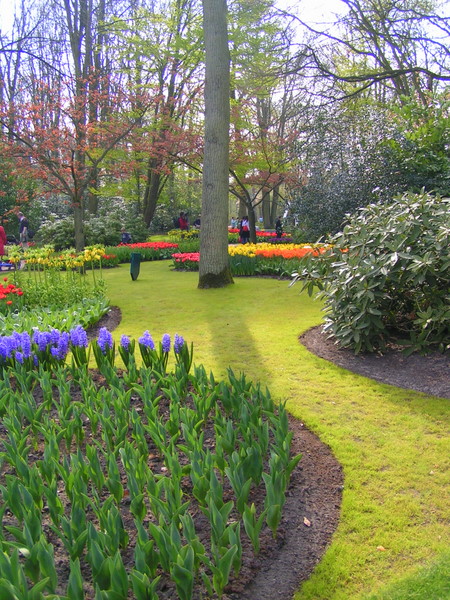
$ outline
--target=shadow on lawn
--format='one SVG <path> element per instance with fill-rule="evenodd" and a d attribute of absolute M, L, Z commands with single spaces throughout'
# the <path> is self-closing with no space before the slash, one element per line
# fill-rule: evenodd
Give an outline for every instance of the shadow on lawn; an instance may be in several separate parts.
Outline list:
<path fill-rule="evenodd" d="M 211 332 L 211 341 L 214 355 L 217 361 L 215 371 L 225 373 L 231 368 L 236 376 L 244 372 L 250 382 L 270 381 L 270 374 L 264 366 L 264 357 L 260 352 L 252 334 L 248 321 L 238 313 L 228 314 L 218 303 L 214 316 L 210 319 L 208 324 Z M 230 319 L 234 320 L 232 330 L 238 332 L 237 337 L 228 334 L 227 326 Z M 258 373 L 251 373 L 248 368 L 254 365 L 258 365 Z M 217 325 L 222 321 L 222 327 Z M 244 361 L 239 357 L 245 356 Z"/>

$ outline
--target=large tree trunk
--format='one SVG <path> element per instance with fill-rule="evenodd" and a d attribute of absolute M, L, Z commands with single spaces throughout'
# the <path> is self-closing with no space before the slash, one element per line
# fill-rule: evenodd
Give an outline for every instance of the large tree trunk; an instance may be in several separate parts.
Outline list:
<path fill-rule="evenodd" d="M 200 244 L 199 288 L 220 287 L 233 283 L 229 264 L 228 247 L 228 194 L 230 99 L 230 59 L 228 47 L 227 18 L 227 9 L 226 0 L 203 0 L 203 23 L 205 42 L 205 133 Z"/>

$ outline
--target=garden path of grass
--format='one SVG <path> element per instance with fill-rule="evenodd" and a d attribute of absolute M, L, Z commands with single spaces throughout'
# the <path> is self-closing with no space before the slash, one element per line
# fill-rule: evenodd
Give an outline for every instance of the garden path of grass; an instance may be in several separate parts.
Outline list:
<path fill-rule="evenodd" d="M 132 283 L 127 265 L 104 273 L 111 304 L 121 307 L 122 321 L 113 335 L 117 341 L 123 333 L 138 338 L 147 328 L 157 340 L 164 333 L 178 333 L 194 343 L 194 363 L 203 364 L 217 376 L 224 376 L 228 367 L 268 386 L 275 399 L 287 402 L 288 409 L 329 445 L 344 468 L 345 480 L 341 520 L 331 545 L 312 576 L 295 596 L 296 600 L 335 600 L 393 598 L 387 590 L 398 580 L 414 580 L 419 569 L 440 560 L 440 572 L 449 563 L 450 515 L 448 498 L 450 443 L 448 433 L 450 406 L 448 401 L 378 383 L 335 366 L 309 353 L 297 340 L 300 334 L 321 321 L 320 303 L 300 294 L 298 287 L 288 288 L 287 282 L 273 279 L 237 278 L 234 285 L 220 290 L 197 290 L 198 274 L 172 271 L 168 262 L 142 263 L 140 277 Z M 450 598 L 446 595 L 419 597 L 434 600 Z"/>

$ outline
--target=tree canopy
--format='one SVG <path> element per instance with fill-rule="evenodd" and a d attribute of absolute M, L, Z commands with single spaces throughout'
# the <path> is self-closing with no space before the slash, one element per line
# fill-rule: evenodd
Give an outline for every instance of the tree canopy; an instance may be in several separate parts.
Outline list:
<path fill-rule="evenodd" d="M 280 213 L 300 237 L 321 236 L 339 229 L 348 211 L 408 190 L 448 193 L 449 167 L 449 31 L 448 1 L 438 6 L 427 0 L 341 0 L 342 10 L 326 28 L 315 26 L 269 0 L 229 2 L 226 36 L 230 62 L 230 84 L 226 93 L 230 104 L 227 217 L 249 215 L 253 239 L 258 222 L 271 229 Z M 180 210 L 199 215 L 202 179 L 209 156 L 205 144 L 205 69 L 208 58 L 203 31 L 203 7 L 199 0 L 55 0 L 21 1 L 11 31 L 0 31 L 0 177 L 4 219 L 25 202 L 41 202 L 49 196 L 69 205 L 74 221 L 77 247 L 84 244 L 84 223 L 88 215 L 96 215 L 108 198 L 118 197 L 129 204 L 137 219 L 150 229 L 169 229 Z M 209 208 L 201 219 L 208 224 Z"/>

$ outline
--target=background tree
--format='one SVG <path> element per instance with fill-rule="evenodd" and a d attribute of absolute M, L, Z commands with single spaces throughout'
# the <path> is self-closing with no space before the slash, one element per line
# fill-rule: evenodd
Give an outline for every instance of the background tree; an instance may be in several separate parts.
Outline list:
<path fill-rule="evenodd" d="M 192 127 L 199 109 L 197 102 L 201 96 L 202 84 L 200 76 L 201 64 L 201 15 L 198 5 L 192 0 L 175 0 L 168 2 L 155 3 L 147 8 L 139 8 L 132 13 L 132 18 L 127 21 L 118 19 L 114 25 L 120 40 L 120 70 L 126 74 L 130 85 L 139 92 L 147 93 L 150 88 L 156 100 L 142 122 L 132 144 L 130 180 L 133 184 L 134 193 L 141 206 L 145 222 L 150 225 L 164 189 L 175 170 L 179 157 L 183 155 L 188 141 L 184 133 Z"/>
<path fill-rule="evenodd" d="M 421 0 L 342 0 L 344 7 L 343 15 L 337 19 L 332 28 L 318 29 L 310 26 L 296 17 L 303 27 L 313 35 L 292 60 L 289 66 L 294 72 L 298 70 L 298 61 L 303 65 L 305 54 L 310 58 L 309 70 L 313 78 L 320 77 L 330 83 L 327 89 L 323 86 L 321 93 L 328 98 L 335 99 L 348 95 L 358 94 L 371 88 L 377 93 L 379 99 L 394 96 L 398 99 L 416 94 L 422 103 L 428 102 L 426 92 L 435 90 L 443 82 L 450 81 L 450 53 L 449 49 L 450 23 L 448 16 L 448 0 L 437 6 L 434 2 Z"/>
<path fill-rule="evenodd" d="M 279 73 L 288 53 L 293 33 L 287 25 L 285 19 L 279 19 L 273 0 L 259 0 L 230 3 L 230 35 L 232 87 L 232 124 L 230 173 L 232 178 L 229 192 L 239 201 L 238 216 L 248 215 L 252 242 L 256 240 L 256 209 L 260 206 L 265 228 L 273 227 L 277 213 L 278 191 L 288 170 L 289 159 L 284 152 L 286 146 L 283 139 L 284 114 L 280 107 L 284 82 Z"/>
<path fill-rule="evenodd" d="M 386 139 L 385 144 L 391 151 L 393 161 L 397 166 L 407 189 L 418 193 L 423 189 L 429 192 L 437 193 L 443 196 L 450 196 L 450 103 L 448 99 L 448 93 L 429 93 L 426 106 L 415 98 L 405 101 L 401 107 L 392 107 L 392 117 L 395 127 L 394 135 Z"/>
<path fill-rule="evenodd" d="M 309 124 L 302 137 L 293 144 L 298 145 L 299 169 L 297 181 L 288 187 L 290 217 L 294 220 L 303 241 L 315 241 L 340 230 L 347 214 L 372 202 L 387 200 L 407 187 L 396 159 L 386 143 L 387 139 L 395 134 L 390 111 L 366 102 L 362 104 L 354 101 L 341 104 L 337 107 L 316 109 L 310 112 Z"/>
<path fill-rule="evenodd" d="M 449 20 L 445 13 L 446 2 L 437 11 L 432 4 L 413 0 L 409 2 L 375 2 L 371 0 L 343 0 L 344 12 L 327 31 L 307 27 L 308 37 L 286 65 L 293 64 L 292 74 L 296 74 L 299 88 L 309 86 L 310 108 L 307 119 L 296 127 L 300 134 L 295 143 L 298 147 L 299 183 L 288 188 L 289 211 L 306 242 L 337 231 L 343 226 L 346 213 L 378 200 L 387 200 L 400 191 L 425 189 L 447 193 L 449 156 L 448 149 L 448 106 L 443 99 L 448 93 L 445 83 L 449 78 Z"/>
<path fill-rule="evenodd" d="M 242 204 L 249 218 L 250 232 L 250 240 L 256 243 L 256 208 L 263 205 L 263 213 L 267 211 L 265 224 L 270 228 L 272 217 L 278 205 L 276 201 L 271 206 L 270 195 L 295 174 L 292 168 L 293 158 L 288 152 L 287 136 L 279 136 L 280 123 L 274 112 L 272 116 L 268 114 L 259 117 L 265 119 L 264 123 L 258 119 L 258 106 L 254 107 L 256 111 L 250 110 L 250 120 L 245 123 L 242 117 L 244 113 L 243 104 L 239 107 L 241 126 L 232 137 L 232 143 L 230 171 L 231 178 L 230 185 L 230 191 Z M 269 99 L 265 107 L 269 109 Z M 257 118 L 251 123 L 253 117 Z"/>
<path fill-rule="evenodd" d="M 84 199 L 93 181 L 97 178 L 100 167 L 114 147 L 127 136 L 135 124 L 135 116 L 126 111 L 127 103 L 125 91 L 115 98 L 115 105 L 122 108 L 122 112 L 117 112 L 106 122 L 80 120 L 80 114 L 86 114 L 86 104 L 90 100 L 85 98 L 62 98 L 59 88 L 55 91 L 47 89 L 40 95 L 45 101 L 37 101 L 0 108 L 0 124 L 7 130 L 9 139 L 3 140 L 2 149 L 4 155 L 14 158 L 14 173 L 30 180 L 36 179 L 41 182 L 41 191 L 62 194 L 68 198 L 74 208 L 75 244 L 77 249 L 82 249 L 84 244 L 83 219 L 82 215 Z M 100 106 L 111 99 L 110 93 L 102 96 L 99 92 L 95 102 Z M 54 113 L 65 116 L 55 122 Z M 8 125 L 14 121 L 14 127 L 11 131 Z"/>

